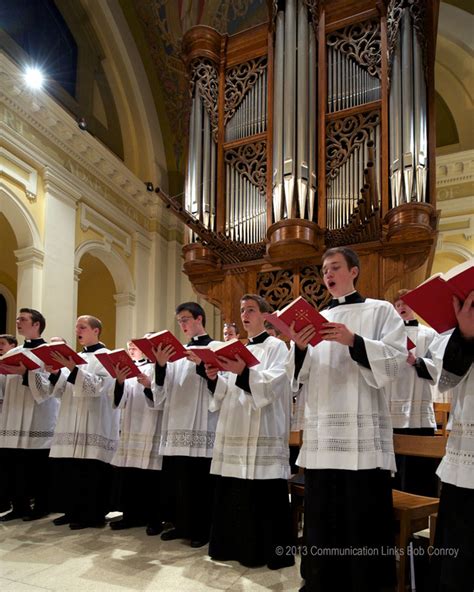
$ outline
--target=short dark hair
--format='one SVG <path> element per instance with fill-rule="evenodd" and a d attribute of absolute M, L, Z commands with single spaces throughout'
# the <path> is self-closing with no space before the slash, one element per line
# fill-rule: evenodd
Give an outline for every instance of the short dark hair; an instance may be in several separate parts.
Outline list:
<path fill-rule="evenodd" d="M 272 309 L 268 302 L 260 295 L 247 293 L 241 297 L 240 302 L 246 301 L 247 300 L 251 300 L 255 301 L 258 305 L 259 311 L 263 313 L 268 312 L 272 312 Z"/>
<path fill-rule="evenodd" d="M 102 330 L 102 322 L 97 317 L 90 315 L 81 315 L 77 318 L 80 319 L 85 319 L 89 326 L 93 329 L 99 329 L 98 337 L 100 337 Z"/>
<path fill-rule="evenodd" d="M 46 326 L 46 321 L 44 316 L 38 311 L 34 309 L 30 308 L 20 308 L 19 312 L 22 313 L 29 313 L 31 316 L 32 322 L 33 324 L 38 323 L 39 323 L 39 334 L 41 335 L 43 332 Z"/>
<path fill-rule="evenodd" d="M 202 324 L 204 328 L 206 324 L 206 314 L 204 310 L 198 303 L 194 302 L 187 302 L 177 305 L 175 313 L 177 315 L 183 311 L 188 311 L 192 315 L 195 320 L 198 316 L 202 316 Z"/>
<path fill-rule="evenodd" d="M 16 347 L 18 344 L 18 342 L 15 336 L 10 334 L 0 334 L 0 339 L 5 339 L 10 345 L 14 345 Z"/>
<path fill-rule="evenodd" d="M 322 258 L 322 264 L 324 264 L 325 259 L 326 259 L 337 254 L 342 254 L 348 266 L 349 270 L 354 267 L 358 267 L 359 273 L 354 280 L 354 284 L 356 283 L 359 277 L 361 267 L 359 258 L 356 252 L 348 247 L 342 246 L 340 247 L 334 247 L 327 250 L 323 253 Z"/>
<path fill-rule="evenodd" d="M 402 299 L 402 295 L 403 296 L 410 292 L 410 290 L 406 289 L 401 289 L 397 291 L 393 298 L 393 304 Z"/>

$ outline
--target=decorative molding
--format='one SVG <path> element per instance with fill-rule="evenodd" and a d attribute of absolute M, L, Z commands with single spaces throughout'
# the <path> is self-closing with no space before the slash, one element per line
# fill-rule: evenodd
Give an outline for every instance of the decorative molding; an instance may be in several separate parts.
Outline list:
<path fill-rule="evenodd" d="M 265 195 L 266 187 L 267 159 L 266 141 L 262 141 L 254 143 L 242 145 L 226 151 L 224 157 L 225 163 L 230 165 L 239 173 L 241 178 L 245 178 L 256 187 L 257 187 L 261 195 Z"/>
<path fill-rule="evenodd" d="M 135 248 L 139 247 L 143 250 L 150 252 L 153 244 L 151 239 L 143 234 L 144 233 L 137 232 L 133 233 L 133 243 L 135 247 Z"/>
<path fill-rule="evenodd" d="M 230 121 L 238 109 L 246 95 L 255 85 L 260 77 L 267 69 L 267 56 L 262 56 L 237 65 L 227 70 L 225 77 L 225 92 L 224 115 L 224 127 Z"/>
<path fill-rule="evenodd" d="M 468 151 L 459 152 L 452 154 L 440 156 L 436 157 L 436 185 L 437 189 L 442 188 L 448 185 L 452 185 L 471 182 L 474 182 L 474 150 L 466 150 Z"/>
<path fill-rule="evenodd" d="M 156 230 L 166 236 L 166 224 L 167 214 L 154 193 L 146 191 L 144 180 L 140 180 L 126 167 L 124 163 L 87 131 L 80 130 L 74 118 L 44 91 L 32 92 L 25 89 L 22 82 L 22 74 L 18 66 L 8 58 L 5 53 L 0 52 L 0 135 L 8 140 L 22 151 L 29 151 L 36 161 L 45 166 L 62 167 L 66 177 L 69 172 L 76 182 L 76 188 L 82 185 L 88 188 L 87 194 L 95 193 L 99 195 L 102 201 L 115 206 L 129 218 L 148 230 Z"/>
<path fill-rule="evenodd" d="M 103 237 L 105 246 L 110 250 L 112 244 L 115 244 L 124 250 L 126 255 L 130 257 L 131 251 L 131 236 L 105 217 L 85 204 L 81 204 L 80 211 L 80 224 L 81 228 L 85 233 L 90 227 Z"/>
<path fill-rule="evenodd" d="M 75 208 L 77 207 L 77 203 L 83 195 L 73 187 L 72 187 L 67 178 L 56 169 L 56 170 L 49 166 L 44 167 L 43 175 L 44 189 L 46 194 L 49 194 L 65 203 L 69 206 Z"/>
<path fill-rule="evenodd" d="M 136 301 L 136 297 L 134 293 L 128 292 L 126 293 L 119 293 L 114 295 L 114 299 L 116 304 L 116 307 L 124 307 L 129 306 L 133 307 L 134 306 Z"/>
<path fill-rule="evenodd" d="M 460 244 L 449 241 L 445 241 L 443 234 L 440 233 L 437 243 L 436 250 L 437 255 L 444 253 L 449 253 L 454 254 L 460 257 L 464 260 L 468 260 L 474 257 L 474 252 L 467 247 Z"/>
<path fill-rule="evenodd" d="M 22 268 L 32 266 L 42 269 L 44 260 L 44 251 L 43 251 L 32 246 L 29 246 L 22 249 L 18 249 L 13 252 L 17 260 L 17 267 Z"/>
<path fill-rule="evenodd" d="M 0 175 L 4 175 L 12 179 L 24 188 L 26 196 L 30 202 L 35 202 L 37 198 L 38 188 L 38 176 L 37 171 L 23 160 L 14 155 L 1 145 L 0 150 Z"/>
<path fill-rule="evenodd" d="M 74 269 L 74 280 L 76 283 L 80 281 L 80 274 L 82 273 L 83 269 L 75 266 Z"/>
<path fill-rule="evenodd" d="M 446 237 L 447 236 L 460 235 L 462 234 L 466 240 L 470 240 L 474 234 L 474 214 L 468 214 L 464 215 L 450 216 L 441 217 L 439 224 L 439 228 L 440 236 Z"/>
<path fill-rule="evenodd" d="M 328 46 L 332 47 L 353 60 L 361 67 L 365 69 L 373 77 L 381 78 L 381 33 L 379 21 L 370 20 L 360 23 L 352 24 L 342 29 L 333 32 L 328 35 L 326 41 Z"/>
<path fill-rule="evenodd" d="M 217 141 L 218 125 L 218 102 L 219 80 L 218 66 L 211 60 L 207 58 L 196 58 L 191 61 L 190 68 L 191 73 L 190 86 L 190 93 L 191 97 L 195 97 L 195 87 L 198 87 L 199 93 L 210 120 L 212 132 L 215 141 Z"/>

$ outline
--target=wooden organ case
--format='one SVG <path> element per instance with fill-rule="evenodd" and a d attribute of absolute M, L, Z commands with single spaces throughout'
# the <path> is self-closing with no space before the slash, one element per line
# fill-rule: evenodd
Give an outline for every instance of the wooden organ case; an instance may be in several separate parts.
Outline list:
<path fill-rule="evenodd" d="M 187 242 L 183 249 L 184 269 L 197 292 L 221 309 L 224 321 L 239 320 L 239 297 L 246 292 L 260 293 L 277 309 L 301 294 L 319 308 L 329 299 L 320 276 L 321 254 L 329 247 L 347 245 L 359 252 L 362 270 L 359 288 L 367 297 L 388 298 L 401 287 L 413 287 L 429 274 L 434 253 L 438 217 L 435 206 L 434 59 L 438 3 L 426 0 L 281 0 L 268 3 L 269 23 L 229 37 L 203 25 L 189 29 L 183 40 L 183 56 L 189 75 L 192 104 L 189 128 L 189 147 L 184 204 L 156 190 L 167 206 L 187 225 Z"/>

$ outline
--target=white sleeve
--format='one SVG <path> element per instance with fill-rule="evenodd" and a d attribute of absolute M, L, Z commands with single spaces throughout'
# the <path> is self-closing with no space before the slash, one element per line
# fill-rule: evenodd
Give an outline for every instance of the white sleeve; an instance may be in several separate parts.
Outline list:
<path fill-rule="evenodd" d="M 78 370 L 73 388 L 73 396 L 80 397 L 99 397 L 105 394 L 109 398 L 113 400 L 113 387 L 115 382 L 98 361 L 89 363 L 86 370 L 81 366 L 77 366 Z"/>
<path fill-rule="evenodd" d="M 279 340 L 275 340 L 268 349 L 264 360 L 259 364 L 249 369 L 249 383 L 254 404 L 256 408 L 262 408 L 273 403 L 274 401 L 283 396 L 288 396 L 289 392 L 289 384 L 285 369 L 288 356 L 288 351 L 285 344 Z"/>
<path fill-rule="evenodd" d="M 46 401 L 52 397 L 54 388 L 49 379 L 50 373 L 46 372 L 43 370 L 35 370 L 31 371 L 28 371 L 28 386 L 36 403 L 40 404 Z"/>
<path fill-rule="evenodd" d="M 227 372 L 219 372 L 217 378 L 216 387 L 213 394 L 209 392 L 209 411 L 213 412 L 219 410 L 221 406 L 227 391 L 228 385 L 228 381 L 229 377 Z"/>
<path fill-rule="evenodd" d="M 382 303 L 387 306 L 374 307 L 374 332 L 377 338 L 371 339 L 363 336 L 370 369 L 359 364 L 361 374 L 368 385 L 378 389 L 382 388 L 398 377 L 400 373 L 405 369 L 407 356 L 406 331 L 401 319 L 389 303 Z"/>

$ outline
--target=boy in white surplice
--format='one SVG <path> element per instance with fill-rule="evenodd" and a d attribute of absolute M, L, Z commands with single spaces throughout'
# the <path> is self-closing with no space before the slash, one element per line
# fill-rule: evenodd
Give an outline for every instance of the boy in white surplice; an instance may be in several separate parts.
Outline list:
<path fill-rule="evenodd" d="M 211 404 L 211 409 L 220 409 L 211 472 L 216 475 L 216 492 L 209 549 L 210 557 L 216 560 L 236 560 L 248 567 L 266 565 L 272 570 L 294 565 L 287 479 L 290 475 L 289 456 L 290 390 L 285 368 L 288 351 L 284 342 L 267 334 L 264 325 L 264 314 L 271 309 L 263 298 L 254 294 L 245 294 L 241 300 L 241 320 L 249 338 L 247 347 L 260 363 L 249 368 L 239 356 L 235 361 L 220 357 L 221 363 L 227 372 L 219 374 L 213 366 L 206 366 L 213 398 Z"/>
<path fill-rule="evenodd" d="M 164 348 L 159 347 L 154 349 L 156 359 L 155 380 L 152 386 L 156 405 L 163 408 L 163 413 L 160 452 L 163 457 L 162 480 L 162 492 L 163 518 L 176 526 L 161 535 L 162 540 L 189 539 L 192 547 L 196 548 L 207 544 L 209 537 L 211 509 L 214 495 L 213 479 L 209 472 L 214 443 L 217 412 L 209 411 L 209 396 L 204 365 L 196 355 L 188 351 L 188 356 L 172 363 L 168 362 L 175 352 L 171 345 Z M 197 302 L 186 302 L 176 307 L 176 318 L 191 346 L 207 346 L 212 340 L 205 330 L 205 311 Z"/>
<path fill-rule="evenodd" d="M 435 592 L 457 592 L 474 590 L 474 390 L 474 291 L 470 292 L 463 304 L 455 297 L 454 307 L 458 325 L 451 335 L 440 337 L 434 356 L 441 370 L 439 388 L 441 392 L 452 389 L 453 393 L 452 410 L 452 428 L 447 442 L 446 453 L 437 471 L 442 483 L 441 495 L 436 528 L 434 548 L 431 558 L 431 577 L 429 589 Z"/>
<path fill-rule="evenodd" d="M 48 375 L 40 361 L 36 358 L 41 368 L 29 372 L 24 365 L 6 367 L 8 374 L 0 384 L 3 393 L 0 397 L 3 401 L 0 417 L 0 465 L 2 469 L 2 486 L 6 485 L 8 498 L 12 503 L 12 511 L 0 518 L 4 522 L 19 518 L 28 521 L 40 518 L 48 513 L 49 464 L 48 455 L 57 418 L 59 403 L 51 395 Z M 46 325 L 45 319 L 40 312 L 30 308 L 21 308 L 16 320 L 17 332 L 25 338 L 24 344 L 8 352 L 27 352 L 46 342 L 41 337 Z M 34 499 L 33 509 L 30 508 L 30 499 Z"/>
<path fill-rule="evenodd" d="M 316 332 L 311 324 L 294 336 L 294 344 L 289 356 L 288 373 L 294 393 L 307 384 L 303 444 L 297 463 L 305 469 L 305 547 L 308 551 L 302 558 L 302 574 L 305 579 L 304 591 L 336 590 L 373 592 L 393 589 L 395 581 L 394 531 L 390 472 L 395 470 L 391 417 L 383 386 L 398 376 L 406 365 L 406 335 L 402 321 L 389 302 L 364 298 L 355 289 L 354 285 L 359 273 L 360 266 L 357 254 L 346 246 L 327 250 L 322 259 L 323 281 L 333 298 L 327 310 L 321 312 L 328 320 L 320 334 L 324 340 L 314 347 L 308 345 Z"/>

